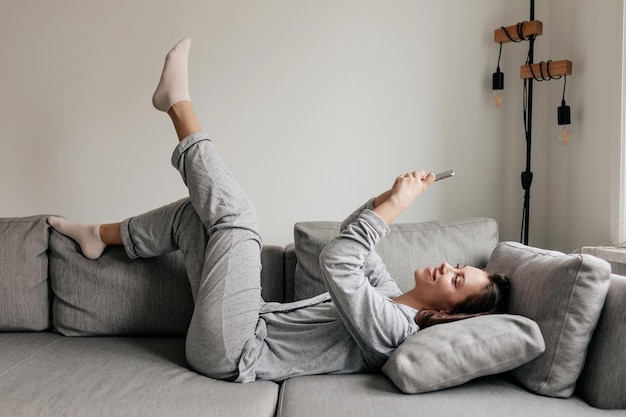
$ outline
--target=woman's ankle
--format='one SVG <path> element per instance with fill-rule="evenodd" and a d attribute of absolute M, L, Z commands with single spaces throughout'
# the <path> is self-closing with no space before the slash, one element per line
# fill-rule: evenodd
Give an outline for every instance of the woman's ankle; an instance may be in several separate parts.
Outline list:
<path fill-rule="evenodd" d="M 177 134 L 178 140 L 181 141 L 191 134 L 203 131 L 202 127 L 197 118 L 191 101 L 180 101 L 173 104 L 167 112 L 171 119 Z"/>
<path fill-rule="evenodd" d="M 101 224 L 99 227 L 99 234 L 100 238 L 105 245 L 122 245 L 121 232 L 120 228 L 122 223 L 112 223 L 110 224 Z"/>

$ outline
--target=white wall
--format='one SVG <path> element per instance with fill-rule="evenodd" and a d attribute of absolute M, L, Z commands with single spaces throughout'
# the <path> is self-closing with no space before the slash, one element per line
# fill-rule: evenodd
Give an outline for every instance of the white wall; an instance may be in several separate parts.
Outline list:
<path fill-rule="evenodd" d="M 547 34 L 550 38 L 550 55 L 558 59 L 566 58 L 573 60 L 573 75 L 567 79 L 566 100 L 572 110 L 572 141 L 567 147 L 559 145 L 555 139 L 558 135 L 558 127 L 556 123 L 556 108 L 560 103 L 563 87 L 562 82 L 554 81 L 550 83 L 550 120 L 546 140 L 549 144 L 548 151 L 547 246 L 569 251 L 587 245 L 605 245 L 610 243 L 611 233 L 612 174 L 615 161 L 619 159 L 619 149 L 614 144 L 620 140 L 620 110 L 621 60 L 623 0 L 604 0 L 596 2 L 581 0 L 551 0 L 551 25 Z"/>
<path fill-rule="evenodd" d="M 302 220 L 340 220 L 365 199 L 385 189 L 399 173 L 418 168 L 436 171 L 455 167 L 458 176 L 433 187 L 399 222 L 470 216 L 489 216 L 499 220 L 502 240 L 518 240 L 523 196 L 518 175 L 525 169 L 519 67 L 526 58 L 526 46 L 510 45 L 504 49 L 502 67 L 506 75 L 505 107 L 496 110 L 491 103 L 491 73 L 495 70 L 498 48 L 493 41 L 493 29 L 528 19 L 529 5 L 527 0 L 367 1 L 281 1 L 183 0 L 178 2 L 65 0 L 52 2 L 27 0 L 0 5 L 0 53 L 3 58 L 0 76 L 0 217 L 56 212 L 77 221 L 114 221 L 182 197 L 186 191 L 168 160 L 176 140 L 166 117 L 150 107 L 150 97 L 158 79 L 164 54 L 180 37 L 193 36 L 190 69 L 192 97 L 207 132 L 214 138 L 225 160 L 257 205 L 266 243 L 284 244 L 292 240 L 292 223 Z M 571 224 L 553 225 L 558 208 L 549 196 L 561 188 L 556 178 L 546 181 L 549 164 L 563 164 L 552 145 L 537 139 L 533 159 L 535 178 L 531 203 L 531 244 L 561 246 L 574 236 L 564 235 L 588 208 L 571 209 Z M 535 129 L 552 134 L 556 87 L 536 89 Z M 596 116 L 590 105 L 583 107 L 581 97 L 593 88 L 577 89 L 573 76 L 570 97 L 577 124 Z M 562 52 L 575 60 L 575 71 L 582 73 L 587 50 L 572 48 Z M 579 159 L 599 145 L 589 139 L 567 150 Z M 548 3 L 538 2 L 537 18 L 546 22 L 555 11 Z M 545 41 L 537 44 L 537 58 L 562 45 Z M 605 151 L 599 152 L 593 163 L 605 163 Z M 561 196 L 577 202 L 574 191 Z M 605 25 L 593 22 L 589 34 Z M 572 2 L 588 11 L 584 0 Z M 595 198 L 605 198 L 606 191 L 596 191 Z M 562 6 L 569 2 L 552 0 Z"/>

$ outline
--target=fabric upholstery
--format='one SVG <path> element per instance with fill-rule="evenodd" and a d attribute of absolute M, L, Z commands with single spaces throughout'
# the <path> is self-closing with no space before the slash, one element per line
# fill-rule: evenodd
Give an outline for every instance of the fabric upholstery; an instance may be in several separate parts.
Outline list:
<path fill-rule="evenodd" d="M 0 379 L 8 371 L 39 352 L 43 351 L 52 344 L 56 343 L 60 336 L 51 332 L 18 332 L 16 333 L 4 333 L 0 334 Z M 0 392 L 0 401 L 3 398 Z"/>
<path fill-rule="evenodd" d="M 482 376 L 500 373 L 513 369 L 537 357 L 545 348 L 543 338 L 536 323 L 524 317 L 501 314 L 478 317 L 445 324 L 437 325 L 421 330 L 397 348 L 381 370 L 404 392 L 411 394 L 427 392 L 452 387 Z"/>
<path fill-rule="evenodd" d="M 295 301 L 294 290 L 295 276 L 295 272 L 297 265 L 297 259 L 294 242 L 286 245 L 284 251 L 285 249 L 284 257 L 285 261 L 284 266 L 284 294 L 285 300 L 283 301 L 290 302 Z"/>
<path fill-rule="evenodd" d="M 433 416 L 442 417 L 529 417 L 599 417 L 607 415 L 606 411 L 593 408 L 579 398 L 573 397 L 565 401 L 554 398 L 539 396 L 528 391 L 504 377 L 485 377 L 460 386 L 443 390 L 415 395 L 402 394 L 383 374 L 362 374 L 360 375 L 326 375 L 299 377 L 285 381 L 281 388 L 281 400 L 278 406 L 277 417 L 353 417 L 376 416 L 411 417 Z"/>
<path fill-rule="evenodd" d="M 413 287 L 413 272 L 418 267 L 439 265 L 444 262 L 485 267 L 491 253 L 498 242 L 497 224 L 494 220 L 485 218 L 468 218 L 466 219 L 417 223 L 392 224 L 390 233 L 377 245 L 376 250 L 383 260 L 391 275 L 396 281 L 401 290 L 405 291 Z M 319 256 L 321 249 L 339 232 L 341 223 L 336 222 L 300 222 L 294 226 L 294 239 L 297 262 L 295 273 L 294 297 L 297 300 L 311 297 L 327 291 L 320 275 Z M 431 242 L 442 242 L 435 246 Z"/>
<path fill-rule="evenodd" d="M 158 337 L 65 337 L 48 333 L 47 343 L 8 369 L 3 369 L 0 380 L 0 417 L 29 416 L 53 417 L 60 416 L 125 416 L 144 417 L 165 416 L 188 417 L 211 416 L 215 417 L 244 416 L 273 417 L 278 399 L 278 386 L 271 382 L 259 382 L 251 384 L 238 384 L 214 380 L 191 371 L 186 364 L 184 350 L 184 338 Z M 0 338 L 0 352 L 4 352 L 5 346 L 25 342 L 22 334 L 3 334 Z"/>
<path fill-rule="evenodd" d="M 607 262 L 590 255 L 568 255 L 558 252 L 535 248 L 512 242 L 503 242 L 498 245 L 491 257 L 487 266 L 489 270 L 507 275 L 511 280 L 511 298 L 509 312 L 529 317 L 537 322 L 545 339 L 546 347 L 545 353 L 529 363 L 513 370 L 515 377 L 530 390 L 543 395 L 566 398 L 572 395 L 583 366 L 591 336 L 596 326 L 609 287 L 610 268 Z"/>
<path fill-rule="evenodd" d="M 48 246 L 48 227 L 45 215 L 19 218 L 0 218 L 0 331 L 40 331 L 50 328 L 49 309 L 48 258 L 46 253 Z"/>
<path fill-rule="evenodd" d="M 262 269 L 261 274 L 262 296 L 264 300 L 269 302 L 273 301 L 278 302 L 283 302 L 285 295 L 284 281 L 285 259 L 285 251 L 282 246 L 268 245 L 264 245 L 261 253 Z"/>
<path fill-rule="evenodd" d="M 89 260 L 81 254 L 77 244 L 72 240 L 52 230 L 50 237 L 50 271 L 53 294 L 53 324 L 56 330 L 67 336 L 108 335 L 185 334 L 193 308 L 192 296 L 181 259 L 177 252 L 156 258 L 135 260 L 128 259 L 122 247 L 108 247 L 98 260 Z"/>
<path fill-rule="evenodd" d="M 580 396 L 595 407 L 607 409 L 626 409 L 626 277 L 613 274 L 602 313 L 589 347 L 586 363 L 578 383 Z"/>

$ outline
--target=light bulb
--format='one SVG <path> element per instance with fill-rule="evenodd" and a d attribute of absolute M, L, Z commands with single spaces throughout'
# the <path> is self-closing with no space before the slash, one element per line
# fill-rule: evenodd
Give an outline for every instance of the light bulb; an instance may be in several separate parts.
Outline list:
<path fill-rule="evenodd" d="M 503 90 L 492 90 L 494 91 L 493 98 L 494 103 L 496 107 L 500 107 L 502 103 L 502 99 L 501 92 Z"/>
<path fill-rule="evenodd" d="M 493 100 L 496 107 L 500 107 L 502 103 L 501 93 L 504 87 L 504 74 L 500 70 L 498 65 L 497 72 L 493 73 L 492 80 Z"/>
<path fill-rule="evenodd" d="M 557 118 L 560 129 L 559 135 L 558 139 L 560 143 L 567 145 L 569 143 L 571 136 L 569 129 L 569 127 L 571 120 L 571 113 L 570 106 L 566 105 L 564 98 L 563 99 L 561 105 L 557 110 L 558 117 Z"/>
<path fill-rule="evenodd" d="M 562 125 L 558 136 L 558 141 L 563 144 L 566 145 L 568 144 L 571 138 L 571 133 L 568 127 L 568 125 Z"/>

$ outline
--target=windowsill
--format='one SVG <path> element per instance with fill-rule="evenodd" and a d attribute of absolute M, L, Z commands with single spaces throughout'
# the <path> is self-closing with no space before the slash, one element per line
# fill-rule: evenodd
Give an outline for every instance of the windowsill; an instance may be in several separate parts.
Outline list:
<path fill-rule="evenodd" d="M 582 247 L 580 252 L 584 254 L 590 254 L 605 260 L 611 264 L 612 272 L 617 274 L 626 275 L 626 248 L 622 248 L 603 246 L 589 246 L 587 247 Z"/>

